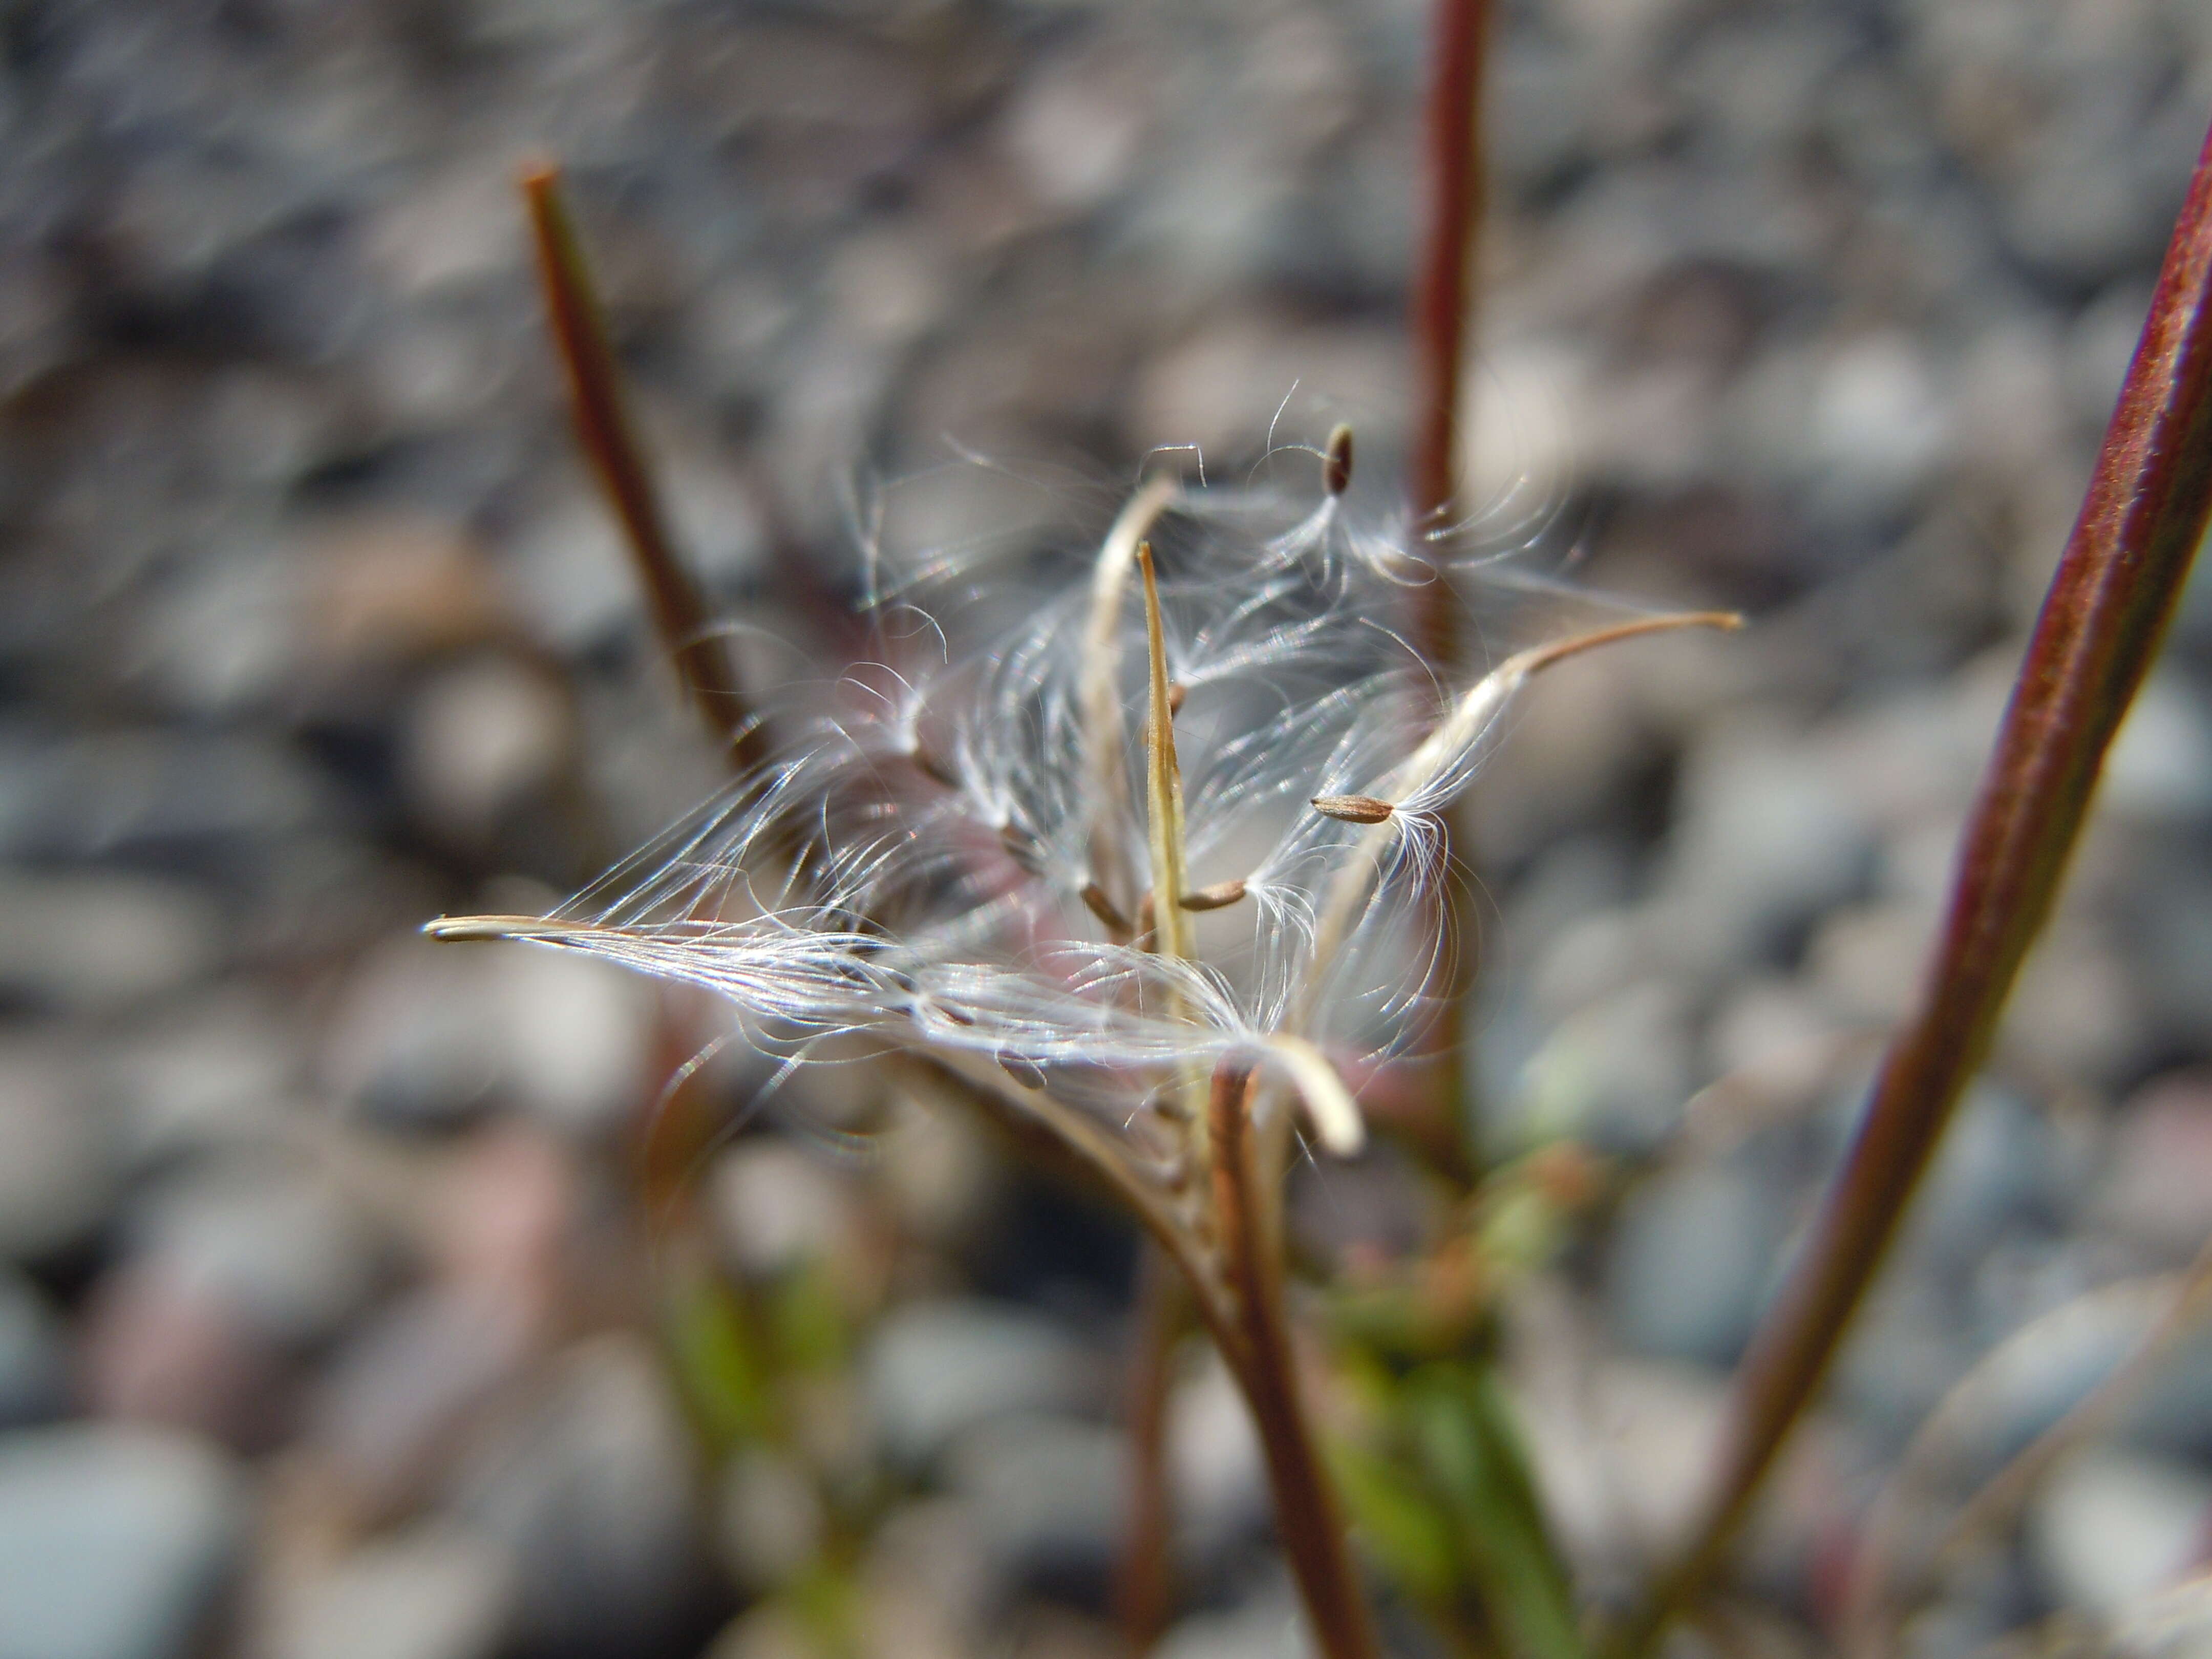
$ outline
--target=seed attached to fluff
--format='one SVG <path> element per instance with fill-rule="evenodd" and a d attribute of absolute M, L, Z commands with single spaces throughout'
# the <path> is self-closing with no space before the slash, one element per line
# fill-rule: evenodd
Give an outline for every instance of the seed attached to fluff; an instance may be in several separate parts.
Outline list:
<path fill-rule="evenodd" d="M 1030 874 L 1038 873 L 1042 865 L 1044 850 L 1036 836 L 1021 826 L 1011 822 L 1000 827 L 1000 840 L 1007 854 Z"/>
<path fill-rule="evenodd" d="M 1347 491 L 1351 481 L 1353 457 L 1353 434 L 1350 425 L 1340 423 L 1331 431 L 1324 453 L 1323 476 L 1325 489 L 1331 497 L 1340 497 Z"/>
<path fill-rule="evenodd" d="M 994 1057 L 1002 1070 L 1021 1085 L 1034 1091 L 1042 1091 L 1046 1087 L 1048 1079 L 1042 1068 L 1025 1056 L 1001 1050 Z"/>
<path fill-rule="evenodd" d="M 1181 907 L 1187 911 L 1200 912 L 1213 910 L 1236 903 L 1246 896 L 1247 884 L 1243 878 L 1235 878 L 1183 893 L 1180 900 Z"/>
<path fill-rule="evenodd" d="M 1116 933 L 1126 934 L 1132 931 L 1128 920 L 1113 902 L 1103 889 L 1095 879 L 1085 884 L 1079 895 L 1084 903 L 1103 925 Z"/>
<path fill-rule="evenodd" d="M 1392 804 L 1370 796 L 1357 795 L 1338 795 L 1312 798 L 1310 803 L 1316 811 L 1334 818 L 1360 824 L 1379 823 L 1391 817 L 1395 810 Z"/>
<path fill-rule="evenodd" d="M 957 789 L 960 786 L 960 779 L 951 766 L 925 745 L 917 742 L 911 752 L 910 757 L 916 767 L 927 776 L 945 787 Z"/>
<path fill-rule="evenodd" d="M 1168 690 L 1168 707 L 1170 716 L 1178 714 L 1188 695 L 1188 687 L 1180 683 L 1170 683 Z"/>

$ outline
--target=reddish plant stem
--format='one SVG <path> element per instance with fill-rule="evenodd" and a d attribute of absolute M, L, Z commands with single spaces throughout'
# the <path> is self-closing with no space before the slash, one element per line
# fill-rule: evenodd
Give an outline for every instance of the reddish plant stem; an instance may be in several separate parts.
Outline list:
<path fill-rule="evenodd" d="M 1431 32 L 1431 75 L 1425 118 L 1425 241 L 1420 255 L 1413 315 L 1415 391 L 1409 493 L 1416 517 L 1436 523 L 1448 520 L 1457 485 L 1462 367 L 1469 326 L 1469 272 L 1483 208 L 1480 118 L 1480 89 L 1487 25 L 1487 0 L 1436 0 Z"/>
<path fill-rule="evenodd" d="M 1127 1397 L 1129 1462 L 1129 1512 L 1116 1589 L 1118 1610 L 1129 1650 L 1135 1656 L 1148 1653 L 1165 1630 L 1172 1605 L 1171 1510 L 1167 1450 L 1168 1409 L 1174 1349 L 1188 1321 L 1188 1301 L 1172 1263 L 1163 1250 L 1148 1243 L 1141 1250 Z"/>
<path fill-rule="evenodd" d="M 659 496 L 632 426 L 594 284 L 562 195 L 558 167 L 544 163 L 529 168 L 520 181 L 527 203 L 550 326 L 566 373 L 578 438 L 617 517 L 648 599 L 657 632 L 672 658 L 687 695 L 741 768 L 761 759 L 765 738 L 744 700 L 721 639 L 714 633 L 706 605 L 675 553 Z"/>
<path fill-rule="evenodd" d="M 1225 1063 L 1213 1074 L 1208 1103 L 1216 1228 L 1236 1305 L 1239 1344 L 1224 1347 L 1257 1424 L 1271 1484 L 1279 1531 L 1317 1643 L 1327 1659 L 1376 1659 L 1379 1649 L 1333 1490 L 1301 1399 L 1282 1292 L 1282 1266 L 1279 1252 L 1272 1249 L 1249 1122 L 1251 1077 L 1247 1070 Z"/>
<path fill-rule="evenodd" d="M 1433 0 L 1430 87 L 1425 119 L 1425 232 L 1413 294 L 1412 325 L 1415 389 L 1408 492 L 1417 526 L 1440 530 L 1453 520 L 1462 445 L 1462 368 L 1472 326 L 1471 272 L 1485 207 L 1480 97 L 1488 25 L 1488 0 Z M 1460 1019 L 1473 994 L 1474 918 L 1471 891 L 1463 881 L 1447 884 L 1438 922 L 1454 942 L 1438 1001 L 1444 1012 L 1425 1100 L 1426 1133 L 1461 1141 L 1468 1077 Z M 1453 583 L 1441 578 L 1418 591 L 1413 635 L 1431 665 L 1448 679 L 1462 659 L 1460 606 Z M 1455 806 L 1443 817 L 1446 854 L 1467 848 L 1466 812 Z"/>
<path fill-rule="evenodd" d="M 1957 1101 L 1986 1054 L 2019 966 L 2051 911 L 2112 738 L 2156 653 L 2212 509 L 2212 134 L 2209 134 L 2169 247 L 2145 327 L 2080 514 L 2043 606 L 1961 844 L 1948 911 L 1917 1010 L 1887 1055 L 1860 1130 L 1784 1294 L 1758 1334 L 1738 1380 L 1732 1425 L 1712 1504 L 1691 1547 L 1621 1645 L 1631 1653 L 1648 1649 L 1670 1615 L 1692 1600 L 1718 1566 L 1790 1431 L 1820 1385 Z"/>

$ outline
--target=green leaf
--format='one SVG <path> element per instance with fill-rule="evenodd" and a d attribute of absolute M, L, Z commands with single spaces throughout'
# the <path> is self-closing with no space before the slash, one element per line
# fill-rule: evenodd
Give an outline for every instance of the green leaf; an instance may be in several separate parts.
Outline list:
<path fill-rule="evenodd" d="M 1451 1517 L 1440 1508 L 1419 1480 L 1385 1456 L 1363 1449 L 1340 1446 L 1330 1462 L 1343 1496 L 1366 1546 L 1406 1594 L 1432 1607 L 1446 1607 L 1456 1599 L 1460 1584 L 1459 1549 Z"/>
<path fill-rule="evenodd" d="M 1460 1559 L 1507 1651 L 1519 1659 L 1581 1659 L 1583 1650 L 1569 1576 L 1552 1542 L 1510 1406 L 1486 1364 L 1449 1360 L 1422 1367 L 1406 1380 L 1403 1395 L 1413 1450 L 1432 1489 L 1455 1523 Z"/>
<path fill-rule="evenodd" d="M 746 1310 L 734 1295 L 709 1272 L 696 1269 L 676 1277 L 665 1310 L 665 1339 L 678 1386 L 702 1432 L 717 1453 L 767 1433 L 771 1425 L 766 1358 L 751 1331 Z"/>

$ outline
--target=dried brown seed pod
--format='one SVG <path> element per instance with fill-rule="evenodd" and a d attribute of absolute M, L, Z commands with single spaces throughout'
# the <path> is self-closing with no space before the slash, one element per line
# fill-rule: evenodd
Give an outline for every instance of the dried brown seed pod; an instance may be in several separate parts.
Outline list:
<path fill-rule="evenodd" d="M 1370 796 L 1358 795 L 1337 795 L 1312 798 L 1310 804 L 1323 815 L 1347 822 L 1364 824 L 1379 823 L 1391 817 L 1395 809 L 1392 804 Z"/>

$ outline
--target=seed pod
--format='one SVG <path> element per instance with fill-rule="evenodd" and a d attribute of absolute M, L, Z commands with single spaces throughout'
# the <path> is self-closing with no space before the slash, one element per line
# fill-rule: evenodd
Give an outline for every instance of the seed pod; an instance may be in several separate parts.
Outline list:
<path fill-rule="evenodd" d="M 1180 899 L 1181 907 L 1187 911 L 1200 912 L 1212 910 L 1231 905 L 1245 896 L 1248 884 L 1243 878 L 1235 878 L 1184 893 Z"/>
<path fill-rule="evenodd" d="M 1021 826 L 1011 822 L 1000 827 L 1000 838 L 1002 847 L 1012 859 L 1030 874 L 1039 873 L 1042 866 L 1044 849 L 1035 836 Z"/>
<path fill-rule="evenodd" d="M 1114 903 L 1098 882 L 1092 880 L 1085 884 L 1079 895 L 1084 903 L 1103 925 L 1115 933 L 1126 935 L 1133 930 L 1128 920 Z"/>
<path fill-rule="evenodd" d="M 1326 816 L 1351 823 L 1364 824 L 1379 823 L 1391 817 L 1395 810 L 1392 804 L 1370 796 L 1356 795 L 1313 797 L 1310 803 L 1314 809 Z"/>
<path fill-rule="evenodd" d="M 1000 1050 L 994 1056 L 997 1063 L 1006 1074 L 1024 1087 L 1036 1091 L 1043 1091 L 1047 1083 L 1047 1077 L 1042 1069 L 1027 1057 L 1008 1051 Z"/>
<path fill-rule="evenodd" d="M 960 788 L 960 779 L 951 765 L 927 746 L 917 742 L 910 757 L 916 768 L 932 780 L 948 788 Z"/>
<path fill-rule="evenodd" d="M 1331 497 L 1341 497 L 1347 490 L 1351 481 L 1353 457 L 1353 434 L 1350 425 L 1340 423 L 1330 433 L 1324 453 L 1323 478 L 1326 489 Z"/>

